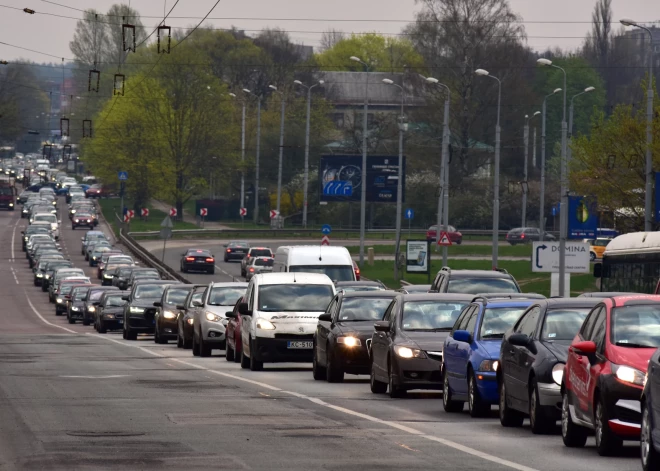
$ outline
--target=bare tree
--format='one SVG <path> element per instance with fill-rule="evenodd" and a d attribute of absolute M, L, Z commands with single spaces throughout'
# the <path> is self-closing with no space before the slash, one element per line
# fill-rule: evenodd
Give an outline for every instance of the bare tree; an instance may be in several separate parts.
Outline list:
<path fill-rule="evenodd" d="M 320 52 L 330 49 L 345 38 L 345 33 L 339 30 L 332 28 L 325 31 L 322 35 L 320 41 Z"/>

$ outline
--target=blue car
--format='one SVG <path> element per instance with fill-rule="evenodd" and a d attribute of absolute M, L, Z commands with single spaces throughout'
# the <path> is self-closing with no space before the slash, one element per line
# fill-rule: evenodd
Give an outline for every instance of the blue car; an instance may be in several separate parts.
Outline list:
<path fill-rule="evenodd" d="M 489 413 L 491 404 L 497 404 L 499 400 L 498 386 L 496 374 L 499 365 L 500 347 L 504 334 L 519 318 L 522 313 L 539 298 L 544 296 L 531 294 L 509 295 L 478 295 L 461 313 L 444 343 L 442 371 L 443 377 L 443 406 L 446 412 L 459 412 L 463 410 L 464 402 L 468 402 L 470 415 L 475 418 Z"/>

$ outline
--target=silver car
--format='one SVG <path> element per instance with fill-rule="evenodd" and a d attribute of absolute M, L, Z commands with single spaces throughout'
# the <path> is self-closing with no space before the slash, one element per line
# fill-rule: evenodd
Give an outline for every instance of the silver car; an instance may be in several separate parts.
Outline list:
<path fill-rule="evenodd" d="M 249 282 L 254 275 L 261 273 L 269 273 L 273 271 L 274 259 L 270 257 L 254 257 L 250 259 L 247 265 L 245 279 Z"/>
<path fill-rule="evenodd" d="M 248 283 L 244 282 L 218 282 L 209 284 L 203 295 L 202 301 L 194 303 L 195 307 L 193 315 L 193 336 L 192 347 L 193 355 L 205 357 L 211 356 L 212 350 L 217 349 L 225 350 L 226 344 L 226 327 L 228 320 L 226 313 L 232 310 L 238 299 L 245 295 Z"/>

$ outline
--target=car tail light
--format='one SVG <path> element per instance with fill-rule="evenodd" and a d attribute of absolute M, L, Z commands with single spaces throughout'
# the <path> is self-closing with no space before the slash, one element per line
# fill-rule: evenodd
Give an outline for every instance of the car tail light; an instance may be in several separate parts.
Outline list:
<path fill-rule="evenodd" d="M 360 269 L 357 267 L 355 267 L 354 272 L 355 272 L 356 280 L 359 281 L 360 281 Z"/>
<path fill-rule="evenodd" d="M 214 263 L 214 258 L 206 258 L 206 262 L 210 263 Z"/>
<path fill-rule="evenodd" d="M 193 257 L 186 257 L 186 261 L 193 261 L 196 259 Z"/>
<path fill-rule="evenodd" d="M 525 233 L 521 234 L 520 238 L 523 239 L 525 238 L 525 234 L 523 234 Z"/>
<path fill-rule="evenodd" d="M 252 266 L 249 270 L 250 272 L 254 272 L 254 268 Z"/>

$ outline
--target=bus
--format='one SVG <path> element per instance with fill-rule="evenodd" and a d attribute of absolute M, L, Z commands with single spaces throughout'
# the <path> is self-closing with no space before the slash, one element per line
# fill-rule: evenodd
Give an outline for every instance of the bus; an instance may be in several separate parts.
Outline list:
<path fill-rule="evenodd" d="M 601 279 L 600 290 L 607 292 L 631 292 L 653 294 L 658 292 L 660 276 L 660 232 L 636 232 L 618 236 L 609 243 L 603 255 L 602 263 L 594 265 L 594 276 Z"/>

